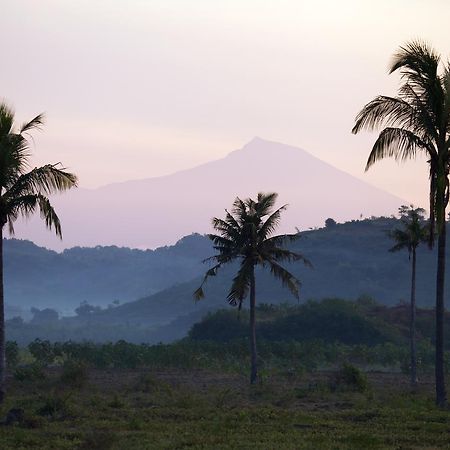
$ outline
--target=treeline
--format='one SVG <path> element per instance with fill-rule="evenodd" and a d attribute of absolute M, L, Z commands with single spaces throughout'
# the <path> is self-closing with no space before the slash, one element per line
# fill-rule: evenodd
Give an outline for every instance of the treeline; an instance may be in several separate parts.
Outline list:
<path fill-rule="evenodd" d="M 409 336 L 409 309 L 407 303 L 391 307 L 379 304 L 370 297 L 362 296 L 356 302 L 335 298 L 318 301 L 309 301 L 301 305 L 269 305 L 263 304 L 257 307 L 257 334 L 259 338 L 268 341 L 320 341 L 328 343 L 341 343 L 347 345 L 365 345 L 370 347 L 381 344 L 407 345 Z M 221 310 L 209 314 L 201 321 L 193 325 L 189 333 L 190 339 L 197 341 L 227 342 L 248 337 L 248 311 Z M 433 344 L 434 336 L 434 312 L 430 309 L 417 309 L 417 339 Z M 445 314 L 446 325 L 450 325 L 450 313 Z"/>
<path fill-rule="evenodd" d="M 260 305 L 257 309 L 258 320 L 257 328 L 260 357 L 267 367 L 295 367 L 299 370 L 338 365 L 345 361 L 361 365 L 387 367 L 406 370 L 409 366 L 408 321 L 408 309 L 406 305 L 391 307 L 383 306 L 367 296 L 355 301 L 336 299 L 325 299 L 321 301 L 310 301 L 301 305 Z M 106 332 L 94 326 L 84 329 L 65 330 L 61 329 L 45 331 L 44 325 L 41 329 L 23 323 L 13 328 L 8 321 L 8 334 L 10 341 L 18 341 L 23 349 L 28 347 L 32 355 L 43 364 L 54 364 L 66 359 L 82 360 L 95 367 L 195 367 L 239 370 L 248 365 L 248 311 L 229 309 L 211 313 L 192 326 L 187 337 L 171 344 L 159 344 L 150 329 L 116 328 L 112 327 Z M 417 316 L 419 371 L 427 371 L 432 369 L 434 350 L 433 341 L 434 331 L 433 310 L 419 309 Z M 95 332 L 107 339 L 93 341 L 87 337 Z M 41 339 L 36 341 L 34 335 L 42 331 Z M 446 314 L 446 322 L 450 326 L 450 314 Z M 172 328 L 183 327 L 180 323 Z"/>

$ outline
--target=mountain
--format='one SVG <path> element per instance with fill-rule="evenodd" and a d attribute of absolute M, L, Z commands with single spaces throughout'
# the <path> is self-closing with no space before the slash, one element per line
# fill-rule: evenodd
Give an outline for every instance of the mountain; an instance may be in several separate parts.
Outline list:
<path fill-rule="evenodd" d="M 367 217 L 393 214 L 405 201 L 370 185 L 318 159 L 301 149 L 278 143 L 255 138 L 241 149 L 233 152 L 224 158 L 166 176 L 114 184 L 91 190 L 81 188 L 56 197 L 53 200 L 63 225 L 64 241 L 60 241 L 51 233 L 47 231 L 38 218 L 31 219 L 29 223 L 18 223 L 16 227 L 17 236 L 56 250 L 76 246 L 116 245 L 138 248 L 153 248 L 171 242 L 175 242 L 182 236 L 195 232 L 203 233 L 210 231 L 211 217 L 222 216 L 225 208 L 229 208 L 236 196 L 244 197 L 254 196 L 260 191 L 278 191 L 280 203 L 289 203 L 290 207 L 283 217 L 281 232 L 293 232 L 296 226 L 301 229 L 322 225 L 327 217 L 332 217 L 339 222 L 361 216 Z"/>

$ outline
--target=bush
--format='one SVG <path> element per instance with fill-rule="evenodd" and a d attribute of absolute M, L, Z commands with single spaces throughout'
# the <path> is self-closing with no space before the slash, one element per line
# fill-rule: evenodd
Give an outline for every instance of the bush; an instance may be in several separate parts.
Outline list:
<path fill-rule="evenodd" d="M 13 368 L 16 367 L 19 361 L 19 348 L 17 342 L 13 341 L 7 341 L 5 350 L 6 354 L 6 363 L 8 366 Z"/>
<path fill-rule="evenodd" d="M 60 377 L 61 382 L 68 386 L 81 388 L 86 382 L 88 377 L 87 367 L 85 363 L 81 361 L 69 359 L 64 363 L 62 373 Z"/>
<path fill-rule="evenodd" d="M 367 378 L 365 374 L 359 369 L 351 364 L 345 363 L 339 371 L 335 374 L 333 382 L 330 385 L 330 389 L 335 390 L 341 388 L 345 388 L 353 391 L 362 392 L 366 392 L 369 386 Z"/>
<path fill-rule="evenodd" d="M 41 416 L 48 417 L 52 419 L 63 419 L 70 414 L 70 410 L 68 401 L 70 394 L 64 397 L 59 395 L 51 394 L 42 399 L 42 406 L 37 409 L 36 413 Z"/>
<path fill-rule="evenodd" d="M 189 337 L 194 340 L 206 340 L 220 342 L 227 342 L 235 339 L 247 337 L 249 332 L 248 329 L 248 311 L 242 311 L 238 314 L 234 311 L 229 311 L 223 310 L 208 314 L 203 320 L 193 325 L 189 333 Z"/>
<path fill-rule="evenodd" d="M 30 365 L 18 367 L 14 370 L 13 376 L 17 381 L 26 382 L 44 380 L 46 377 L 45 373 L 41 365 L 36 363 Z"/>
<path fill-rule="evenodd" d="M 59 346 L 53 345 L 50 341 L 46 340 L 40 340 L 39 338 L 31 342 L 28 346 L 29 351 L 39 364 L 46 366 L 53 363 L 56 357 L 56 356 L 60 356 L 59 350 Z"/>

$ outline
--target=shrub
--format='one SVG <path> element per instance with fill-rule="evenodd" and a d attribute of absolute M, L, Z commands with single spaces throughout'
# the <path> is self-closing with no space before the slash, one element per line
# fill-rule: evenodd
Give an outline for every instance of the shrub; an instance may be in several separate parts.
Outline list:
<path fill-rule="evenodd" d="M 345 363 L 339 371 L 335 374 L 334 379 L 330 386 L 334 390 L 343 387 L 353 391 L 362 392 L 366 392 L 369 386 L 367 378 L 365 374 L 359 369 L 351 364 Z"/>
<path fill-rule="evenodd" d="M 42 380 L 46 378 L 45 372 L 40 364 L 36 363 L 25 366 L 17 367 L 14 371 L 13 376 L 17 381 L 26 382 Z"/>
<path fill-rule="evenodd" d="M 28 346 L 29 351 L 39 364 L 46 366 L 54 362 L 56 356 L 59 356 L 55 350 L 58 348 L 50 343 L 50 341 L 46 340 L 40 340 L 39 338 L 31 342 Z"/>
<path fill-rule="evenodd" d="M 36 413 L 41 416 L 48 417 L 52 419 L 63 419 L 70 414 L 69 401 L 70 394 L 63 397 L 63 396 L 55 394 L 50 394 L 42 399 L 42 405 L 37 409 Z"/>
<path fill-rule="evenodd" d="M 82 387 L 86 383 L 88 376 L 87 368 L 85 363 L 77 360 L 69 359 L 64 363 L 62 372 L 60 378 L 61 382 L 68 386 L 75 387 Z"/>
<path fill-rule="evenodd" d="M 6 354 L 6 362 L 9 367 L 16 367 L 19 361 L 19 348 L 17 342 L 13 341 L 7 341 L 5 350 Z"/>

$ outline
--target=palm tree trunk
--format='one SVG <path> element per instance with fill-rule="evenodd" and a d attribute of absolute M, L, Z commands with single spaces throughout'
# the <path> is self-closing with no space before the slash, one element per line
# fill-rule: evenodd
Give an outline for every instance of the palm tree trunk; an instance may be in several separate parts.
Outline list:
<path fill-rule="evenodd" d="M 0 404 L 3 403 L 5 395 L 5 372 L 6 368 L 5 349 L 5 328 L 4 305 L 4 300 L 3 277 L 3 225 L 0 225 Z"/>
<path fill-rule="evenodd" d="M 413 248 L 412 253 L 412 270 L 411 285 L 410 324 L 410 329 L 411 369 L 411 387 L 414 389 L 417 385 L 417 366 L 416 343 L 416 301 L 415 297 L 416 283 L 416 248 Z"/>
<path fill-rule="evenodd" d="M 446 232 L 445 211 L 444 214 L 444 222 L 438 240 L 438 260 L 436 286 L 436 340 L 435 371 L 436 393 L 436 404 L 441 407 L 445 406 L 447 401 L 446 394 L 444 371 L 444 312 L 445 314 L 444 302 L 445 263 L 446 263 L 445 253 L 446 245 Z"/>
<path fill-rule="evenodd" d="M 250 383 L 253 384 L 257 381 L 257 359 L 256 336 L 256 298 L 255 281 L 254 266 L 250 277 L 250 336 L 251 358 L 251 368 Z"/>

